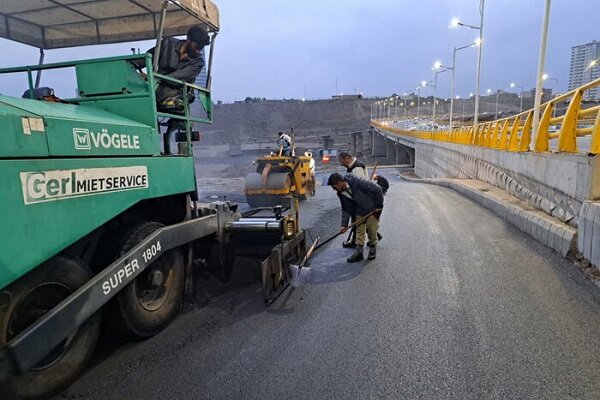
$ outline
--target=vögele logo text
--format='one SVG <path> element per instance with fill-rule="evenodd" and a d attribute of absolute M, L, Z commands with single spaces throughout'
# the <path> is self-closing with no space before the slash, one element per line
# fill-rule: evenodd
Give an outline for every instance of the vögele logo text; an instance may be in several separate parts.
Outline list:
<path fill-rule="evenodd" d="M 93 148 L 97 149 L 101 148 L 108 149 L 140 149 L 139 135 L 131 135 L 119 133 L 109 133 L 107 129 L 103 129 L 99 132 L 95 132 L 82 128 L 73 128 L 74 147 L 78 150 L 90 150 Z"/>

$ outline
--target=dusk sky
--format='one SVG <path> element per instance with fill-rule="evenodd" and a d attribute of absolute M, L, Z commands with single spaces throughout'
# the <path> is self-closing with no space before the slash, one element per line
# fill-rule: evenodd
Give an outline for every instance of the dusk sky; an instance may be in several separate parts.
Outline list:
<path fill-rule="evenodd" d="M 473 42 L 479 32 L 465 27 L 448 29 L 449 21 L 456 16 L 469 25 L 479 25 L 478 0 L 345 0 L 341 1 L 313 0 L 215 0 L 221 14 L 221 30 L 216 42 L 213 82 L 213 99 L 229 102 L 247 97 L 327 99 L 336 91 L 351 94 L 356 91 L 368 96 L 382 96 L 414 90 L 421 80 L 433 80 L 432 65 L 437 59 L 447 66 L 451 64 L 453 46 L 460 47 Z M 487 0 L 485 6 L 481 91 L 501 89 L 508 90 L 511 81 L 530 89 L 535 85 L 544 4 L 545 0 Z M 559 92 L 567 89 L 571 47 L 600 39 L 598 20 L 600 13 L 600 0 L 553 0 L 551 9 L 547 56 L 545 72 L 558 80 Z M 51 62 L 129 53 L 132 46 L 144 50 L 153 45 L 149 42 L 47 51 L 46 62 Z M 468 48 L 457 53 L 456 94 L 464 97 L 475 90 L 476 48 Z M 0 67 L 37 63 L 37 49 L 0 39 Z M 449 72 L 439 75 L 438 96 L 450 96 L 450 76 Z M 550 81 L 546 86 L 555 89 L 556 81 Z M 427 96 L 432 89 L 424 89 L 422 94 Z M 2 93 L 8 93 L 4 79 Z"/>

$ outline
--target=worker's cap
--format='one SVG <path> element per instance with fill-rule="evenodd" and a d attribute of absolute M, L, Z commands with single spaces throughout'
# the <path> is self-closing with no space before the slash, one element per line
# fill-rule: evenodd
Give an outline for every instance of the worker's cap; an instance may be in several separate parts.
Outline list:
<path fill-rule="evenodd" d="M 343 176 L 341 174 L 337 173 L 333 173 L 329 176 L 327 184 L 329 186 L 335 185 L 340 182 L 344 180 Z"/>
<path fill-rule="evenodd" d="M 199 25 L 195 25 L 188 30 L 187 35 L 187 39 L 198 44 L 200 47 L 204 47 L 210 43 L 210 38 L 207 32 L 203 27 Z"/>

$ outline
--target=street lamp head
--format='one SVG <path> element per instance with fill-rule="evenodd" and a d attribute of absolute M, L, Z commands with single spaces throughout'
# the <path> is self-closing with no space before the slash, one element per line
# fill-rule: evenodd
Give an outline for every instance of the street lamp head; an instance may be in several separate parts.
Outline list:
<path fill-rule="evenodd" d="M 414 102 L 411 102 L 410 105 L 413 106 L 414 106 Z"/>
<path fill-rule="evenodd" d="M 436 61 L 433 66 L 433 69 L 436 70 L 437 70 L 443 67 L 442 63 L 440 61 Z"/>
<path fill-rule="evenodd" d="M 427 86 L 427 81 L 423 80 L 422 82 L 421 80 L 421 86 L 423 87 Z"/>
<path fill-rule="evenodd" d="M 477 37 L 474 41 L 474 46 L 480 46 L 482 42 L 482 39 L 478 37 L 478 39 Z"/>
<path fill-rule="evenodd" d="M 471 92 L 470 94 L 469 92 L 469 97 L 473 97 L 474 95 L 475 94 Z"/>
<path fill-rule="evenodd" d="M 510 87 L 513 88 L 517 85 L 513 82 L 511 84 L 510 82 Z"/>
<path fill-rule="evenodd" d="M 454 18 L 450 21 L 449 28 L 455 28 L 459 26 L 460 24 L 460 20 L 458 18 Z"/>
<path fill-rule="evenodd" d="M 598 59 L 597 59 L 590 61 L 590 62 L 587 68 L 585 69 L 588 69 L 598 65 Z"/>
<path fill-rule="evenodd" d="M 542 80 L 547 80 L 549 77 L 549 75 L 545 73 L 542 75 Z"/>
<path fill-rule="evenodd" d="M 460 99 L 460 96 L 458 95 L 455 96 L 456 99 Z"/>
<path fill-rule="evenodd" d="M 491 89 L 487 89 L 486 93 L 488 94 L 492 93 L 492 90 Z"/>

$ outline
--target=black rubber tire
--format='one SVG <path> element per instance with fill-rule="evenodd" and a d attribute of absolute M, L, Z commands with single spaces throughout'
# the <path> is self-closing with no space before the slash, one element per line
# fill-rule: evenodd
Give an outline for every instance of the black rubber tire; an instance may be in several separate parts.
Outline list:
<path fill-rule="evenodd" d="M 164 253 L 157 259 L 130 284 L 123 289 L 116 297 L 120 325 L 128 336 L 139 339 L 144 339 L 155 335 L 165 328 L 177 315 L 179 311 L 179 305 L 185 289 L 185 259 L 180 249 L 173 249 Z M 154 310 L 150 310 L 144 307 L 143 303 L 139 296 L 139 285 L 148 279 L 148 274 L 157 270 L 168 271 L 165 278 L 164 294 L 160 306 Z M 160 228 L 165 226 L 159 222 L 143 222 L 135 227 L 126 234 L 121 249 L 121 255 L 129 250 L 146 237 Z"/>
<path fill-rule="evenodd" d="M 64 298 L 88 281 L 93 276 L 83 261 L 72 257 L 56 256 L 51 259 L 2 291 L 10 293 L 11 299 L 9 306 L 0 310 L 0 349 L 27 326 L 20 326 L 16 329 L 14 325 L 23 325 L 23 318 L 19 323 L 19 318 L 26 314 L 25 322 L 33 318 L 32 323 L 37 318 L 27 314 L 26 309 L 37 315 L 42 307 L 50 309 L 60 302 L 59 297 Z M 0 398 L 5 399 L 18 398 L 23 399 L 46 398 L 58 392 L 77 378 L 94 351 L 100 330 L 100 313 L 96 313 L 74 333 L 67 340 L 64 352 L 59 351 L 48 360 L 44 360 L 25 374 L 11 377 L 0 383 Z M 27 302 L 34 305 L 34 312 L 26 306 Z M 52 290 L 55 296 L 45 296 L 48 290 Z M 45 301 L 50 298 L 49 302 L 40 305 L 39 301 Z"/>

